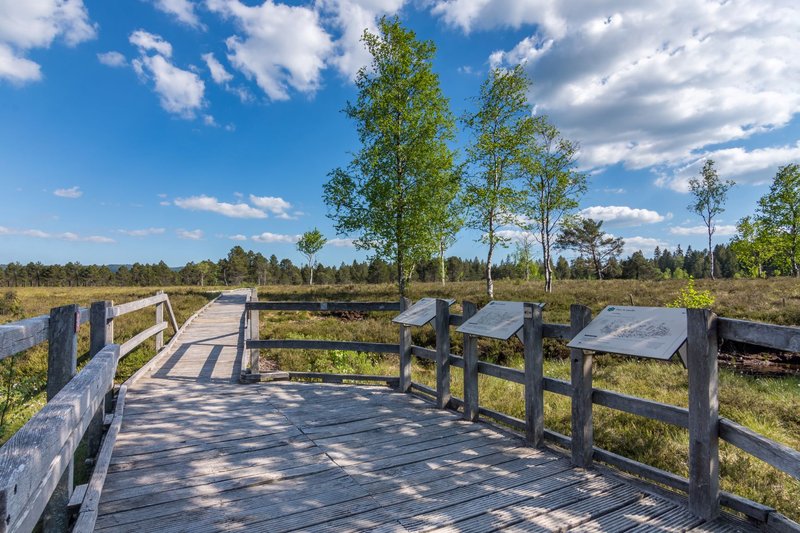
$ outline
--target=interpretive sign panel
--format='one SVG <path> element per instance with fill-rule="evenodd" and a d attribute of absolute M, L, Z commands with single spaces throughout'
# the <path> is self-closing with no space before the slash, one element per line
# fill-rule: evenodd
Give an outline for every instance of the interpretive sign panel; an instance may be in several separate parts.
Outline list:
<path fill-rule="evenodd" d="M 436 315 L 436 298 L 422 298 L 407 309 L 395 317 L 392 322 L 408 326 L 422 326 L 434 319 Z M 453 299 L 444 299 L 451 306 L 456 300 Z"/>
<path fill-rule="evenodd" d="M 645 357 L 666 360 L 670 359 L 687 339 L 687 325 L 686 310 L 681 308 L 637 307 L 627 306 L 608 306 L 585 328 L 568 343 L 569 347 Z"/>
<path fill-rule="evenodd" d="M 498 301 L 491 301 L 457 329 L 457 332 L 478 336 L 507 340 L 523 327 L 524 316 L 524 302 Z M 541 306 L 544 304 L 536 304 Z"/>

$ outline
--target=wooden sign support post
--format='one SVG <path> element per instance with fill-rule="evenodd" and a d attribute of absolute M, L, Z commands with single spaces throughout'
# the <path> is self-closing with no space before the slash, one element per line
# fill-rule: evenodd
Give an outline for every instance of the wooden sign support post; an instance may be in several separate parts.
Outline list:
<path fill-rule="evenodd" d="M 532 303 L 524 303 L 523 335 L 524 351 L 524 382 L 526 442 L 533 447 L 541 447 L 544 443 L 544 412 L 543 408 L 544 400 L 543 349 L 542 336 L 543 330 L 542 309 L 540 305 Z"/>
<path fill-rule="evenodd" d="M 436 344 L 436 404 L 438 408 L 443 409 L 449 407 L 451 401 L 450 384 L 451 379 L 449 358 L 450 354 L 450 321 L 449 302 L 441 299 L 436 299 L 436 306 L 435 324 Z"/>
<path fill-rule="evenodd" d="M 259 312 L 256 310 L 250 310 L 250 340 L 259 340 Z M 260 364 L 259 360 L 260 356 L 260 349 L 254 349 L 249 350 L 251 376 L 259 376 L 260 372 Z M 253 288 L 251 292 L 251 301 L 258 302 L 257 288 Z"/>
<path fill-rule="evenodd" d="M 697 516 L 709 520 L 719 515 L 719 452 L 718 371 L 717 316 L 709 310 L 697 309 L 687 309 L 688 340 L 687 345 L 687 359 L 689 391 L 689 510 Z"/>
<path fill-rule="evenodd" d="M 573 464 L 579 467 L 588 468 L 592 467 L 593 451 L 592 389 L 592 355 L 585 353 L 582 349 L 570 348 L 572 396 L 572 413 L 571 417 L 572 427 L 572 447 L 571 452 Z M 577 304 L 571 304 L 570 309 L 571 337 L 575 336 L 591 322 L 591 310 L 587 307 Z"/>
<path fill-rule="evenodd" d="M 412 351 L 411 330 L 409 326 L 399 324 L 399 377 L 398 392 L 406 393 L 410 391 L 411 383 L 411 366 L 412 362 L 411 357 Z M 400 303 L 401 312 L 405 311 L 410 305 L 410 300 L 407 298 L 401 298 Z"/>
<path fill-rule="evenodd" d="M 77 363 L 78 318 L 79 308 L 77 304 L 72 304 L 52 309 L 50 313 L 48 332 L 48 359 L 46 392 L 48 401 L 52 400 L 57 394 L 75 376 Z M 68 512 L 67 508 L 73 489 L 73 482 L 74 462 L 70 460 L 63 473 L 43 513 L 43 532 L 48 533 L 59 533 L 68 531 Z"/>
<path fill-rule="evenodd" d="M 477 421 L 479 417 L 478 369 L 477 337 L 465 333 L 463 336 L 463 349 L 464 369 L 463 373 L 464 403 L 464 411 L 463 416 L 465 420 L 472 421 Z M 463 323 L 476 314 L 477 308 L 475 304 L 465 300 L 462 305 Z"/>

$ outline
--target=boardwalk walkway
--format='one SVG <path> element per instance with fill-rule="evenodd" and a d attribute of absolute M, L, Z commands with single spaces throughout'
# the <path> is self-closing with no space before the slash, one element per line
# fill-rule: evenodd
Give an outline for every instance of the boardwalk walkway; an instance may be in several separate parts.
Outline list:
<path fill-rule="evenodd" d="M 152 373 L 129 389 L 123 422 L 104 487 L 96 530 L 117 532 L 310 531 L 451 531 L 455 532 L 572 530 L 577 531 L 747 531 L 747 527 L 723 518 L 705 526 L 677 503 L 646 493 L 613 475 L 573 469 L 567 457 L 554 451 L 526 448 L 520 439 L 483 423 L 468 423 L 415 397 L 393 393 L 388 388 L 294 383 L 238 385 L 239 363 L 236 356 L 245 295 L 235 293 L 223 296 L 192 324 L 181 338 L 181 343 Z"/>

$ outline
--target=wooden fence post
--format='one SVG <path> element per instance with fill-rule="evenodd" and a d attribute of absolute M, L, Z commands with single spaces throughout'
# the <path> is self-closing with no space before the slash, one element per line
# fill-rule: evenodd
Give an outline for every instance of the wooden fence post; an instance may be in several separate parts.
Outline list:
<path fill-rule="evenodd" d="M 90 328 L 90 343 L 89 354 L 92 358 L 107 345 L 113 343 L 114 332 L 113 319 L 107 320 L 107 310 L 114 306 L 112 301 L 100 301 L 91 303 L 89 316 Z M 113 402 L 113 387 L 106 396 L 105 405 L 97 411 L 86 433 L 87 451 L 87 458 L 94 458 L 99 451 L 102 438 L 105 413 L 110 412 Z"/>
<path fill-rule="evenodd" d="M 161 324 L 164 320 L 164 302 L 155 305 L 155 325 Z M 164 345 L 164 332 L 162 331 L 157 333 L 155 337 L 155 350 L 157 354 L 163 347 Z M 158 290 L 157 295 L 164 294 L 164 290 Z"/>
<path fill-rule="evenodd" d="M 250 340 L 259 340 L 259 312 L 256 310 L 250 310 Z M 251 376 L 258 376 L 260 373 L 260 364 L 259 360 L 260 356 L 260 349 L 250 349 L 250 364 Z M 251 301 L 256 302 L 258 301 L 257 287 L 251 290 Z"/>
<path fill-rule="evenodd" d="M 436 303 L 435 327 L 436 341 L 436 404 L 438 408 L 445 409 L 450 405 L 451 399 L 450 385 L 451 381 L 449 358 L 451 345 L 450 338 L 450 328 L 449 323 L 450 319 L 449 306 L 448 302 L 437 298 Z"/>
<path fill-rule="evenodd" d="M 52 400 L 61 389 L 72 379 L 76 372 L 79 317 L 79 308 L 77 304 L 73 304 L 51 309 L 48 330 L 48 358 L 46 391 L 48 401 Z M 74 463 L 70 460 L 43 513 L 43 531 L 47 533 L 64 532 L 68 531 L 68 515 L 67 508 L 73 489 L 73 481 Z"/>
<path fill-rule="evenodd" d="M 463 336 L 463 354 L 464 364 L 463 379 L 464 387 L 464 412 L 463 416 L 465 420 L 473 421 L 477 421 L 479 417 L 478 367 L 477 341 L 477 337 L 465 333 Z M 462 323 L 466 321 L 477 313 L 477 308 L 475 304 L 465 300 L 462 305 Z"/>
<path fill-rule="evenodd" d="M 572 427 L 571 448 L 572 461 L 574 465 L 584 468 L 590 468 L 592 464 L 593 452 L 592 390 L 592 355 L 585 353 L 582 349 L 570 348 L 572 399 L 571 422 Z M 570 309 L 571 337 L 575 336 L 591 322 L 591 310 L 587 307 L 577 304 L 571 304 Z"/>
<path fill-rule="evenodd" d="M 687 309 L 687 359 L 689 390 L 689 510 L 697 516 L 706 519 L 712 519 L 719 514 L 719 442 L 718 438 L 719 420 L 718 407 L 717 316 L 709 310 L 699 309 Z"/>
<path fill-rule="evenodd" d="M 411 357 L 412 351 L 411 328 L 400 323 L 399 328 L 399 375 L 398 392 L 402 392 L 406 393 L 410 391 L 411 383 L 411 366 L 412 362 Z M 407 298 L 400 298 L 400 312 L 405 311 L 410 305 L 410 300 Z"/>
<path fill-rule="evenodd" d="M 543 329 L 542 310 L 541 306 L 533 303 L 524 303 L 523 335 L 524 351 L 524 373 L 525 419 L 526 439 L 529 445 L 540 448 L 544 443 L 544 412 L 543 408 L 544 400 L 543 349 L 543 343 L 542 339 Z"/>

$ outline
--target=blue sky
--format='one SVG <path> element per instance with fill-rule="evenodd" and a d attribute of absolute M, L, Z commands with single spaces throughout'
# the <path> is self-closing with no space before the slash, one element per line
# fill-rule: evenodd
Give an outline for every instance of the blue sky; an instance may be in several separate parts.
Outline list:
<path fill-rule="evenodd" d="M 320 195 L 329 169 L 346 164 L 357 145 L 353 124 L 339 111 L 354 95 L 353 74 L 367 59 L 357 37 L 383 14 L 396 15 L 420 37 L 434 40 L 438 47 L 435 68 L 456 115 L 467 107 L 490 68 L 524 62 L 534 82 L 529 101 L 582 147 L 580 164 L 590 175 L 590 190 L 581 201 L 582 214 L 605 220 L 607 231 L 627 239 L 628 251 L 678 245 L 703 248 L 703 221 L 687 212 L 686 184 L 708 156 L 716 160 L 721 175 L 738 183 L 718 224 L 717 241 L 727 241 L 737 220 L 752 211 L 779 165 L 800 161 L 800 7 L 792 0 L 662 3 L 530 0 L 329 0 L 282 2 L 255 0 L 0 0 L 0 261 L 115 263 L 165 261 L 172 266 L 222 256 L 234 245 L 300 260 L 292 242 L 297 234 L 317 226 L 333 241 L 319 256 L 325 264 L 365 257 L 334 232 Z M 450 253 L 470 257 L 485 254 L 474 233 L 464 231 Z"/>

